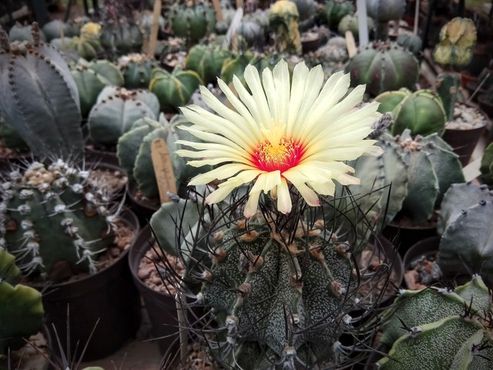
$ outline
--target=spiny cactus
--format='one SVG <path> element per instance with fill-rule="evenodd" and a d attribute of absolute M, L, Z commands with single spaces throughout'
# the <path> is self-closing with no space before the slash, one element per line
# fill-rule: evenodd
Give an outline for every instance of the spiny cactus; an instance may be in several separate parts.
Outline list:
<path fill-rule="evenodd" d="M 489 287 L 493 287 L 493 245 L 492 241 L 493 223 L 493 195 L 484 188 L 479 188 L 469 185 L 461 184 L 449 189 L 442 202 L 443 211 L 442 216 L 442 225 L 443 233 L 440 241 L 438 259 L 438 263 L 445 275 L 470 274 L 480 274 Z"/>
<path fill-rule="evenodd" d="M 394 303 L 383 316 L 386 320 L 381 341 L 384 345 L 392 346 L 387 356 L 378 362 L 379 369 L 386 370 L 397 370 L 414 369 L 423 367 L 437 369 L 490 369 L 493 353 L 493 341 L 491 337 L 491 322 L 487 319 L 491 312 L 491 297 L 486 287 L 480 277 L 476 276 L 470 282 L 451 291 L 444 289 L 428 288 L 418 291 L 403 291 Z"/>
<path fill-rule="evenodd" d="M 0 31 L 0 111 L 6 122 L 12 126 L 29 146 L 34 154 L 41 157 L 49 155 L 65 157 L 82 157 L 83 149 L 83 139 L 80 125 L 81 117 L 77 87 L 68 67 L 60 54 L 52 47 L 40 41 L 40 33 L 38 25 L 33 23 L 33 43 L 8 43 L 6 32 Z"/>
<path fill-rule="evenodd" d="M 125 85 L 128 89 L 146 88 L 149 86 L 152 70 L 154 66 L 154 62 L 144 54 L 129 54 L 119 58 L 118 65 L 123 74 Z"/>
<path fill-rule="evenodd" d="M 179 107 L 188 103 L 192 95 L 202 82 L 200 77 L 195 71 L 175 69 L 172 73 L 161 69 L 153 69 L 152 76 L 149 88 L 158 98 L 162 111 L 169 110 L 175 111 Z"/>
<path fill-rule="evenodd" d="M 489 185 L 493 185 L 493 144 L 490 143 L 486 148 L 483 154 L 481 161 L 480 172 L 481 170 L 481 178 L 483 182 Z"/>
<path fill-rule="evenodd" d="M 397 91 L 391 91 L 385 92 L 377 96 L 375 100 L 381 103 L 379 107 L 379 112 L 391 112 L 394 120 L 391 129 L 393 135 L 401 134 L 405 129 L 409 129 L 413 135 L 428 135 L 434 133 L 442 133 L 445 127 L 445 123 L 447 120 L 447 116 L 440 98 L 436 93 L 430 90 L 419 90 L 413 93 L 407 89 L 404 88 Z"/>
<path fill-rule="evenodd" d="M 378 39 L 383 40 L 387 39 L 388 33 L 388 22 L 392 20 L 399 20 L 404 13 L 406 6 L 406 0 L 367 0 L 367 14 L 374 19 L 377 23 L 377 28 L 376 35 Z"/>
<path fill-rule="evenodd" d="M 295 4 L 288 0 L 279 0 L 271 5 L 269 16 L 269 23 L 275 33 L 275 45 L 278 51 L 284 52 L 284 51 L 301 54 L 301 40 L 298 22 L 299 18 L 299 14 Z"/>
<path fill-rule="evenodd" d="M 57 281 L 70 277 L 71 273 L 78 271 L 92 273 L 96 271 L 98 258 L 112 243 L 112 227 L 115 217 L 111 208 L 113 195 L 93 181 L 89 179 L 89 171 L 58 159 L 48 166 L 36 161 L 21 169 L 16 169 L 5 175 L 1 189 L 1 239 L 3 247 L 16 257 L 17 264 L 23 273 L 28 275 L 39 276 L 44 279 Z"/>
<path fill-rule="evenodd" d="M 366 47 L 353 57 L 346 69 L 351 73 L 351 85 L 367 84 L 367 92 L 374 96 L 386 91 L 392 90 L 396 90 L 403 87 L 413 89 L 417 81 L 419 73 L 419 63 L 412 53 L 395 44 L 383 42 L 373 43 Z"/>
<path fill-rule="evenodd" d="M 344 16 L 348 15 L 353 14 L 355 10 L 354 5 L 352 1 L 344 0 L 326 0 L 323 12 L 327 23 L 329 27 L 333 30 L 335 30 Z"/>
<path fill-rule="evenodd" d="M 136 121 L 145 117 L 156 119 L 156 115 L 159 110 L 159 102 L 154 94 L 141 90 L 127 90 L 123 88 L 115 88 L 110 86 L 105 88 L 99 95 L 96 103 L 91 110 L 89 114 L 88 121 L 89 134 L 92 140 L 96 143 L 104 145 L 116 145 L 120 136 L 129 130 Z"/>
<path fill-rule="evenodd" d="M 221 69 L 225 60 L 228 59 L 231 55 L 228 50 L 212 45 L 196 45 L 189 50 L 185 63 L 185 69 L 197 72 L 197 73 L 205 84 L 214 83 L 221 72 Z"/>
<path fill-rule="evenodd" d="M 80 61 L 72 70 L 72 74 L 78 88 L 82 116 L 86 117 L 96 102 L 99 94 L 107 86 L 121 86 L 123 83 L 123 76 L 115 65 L 107 61 L 102 60 L 94 62 L 88 63 Z"/>
<path fill-rule="evenodd" d="M 2 357 L 7 354 L 9 348 L 13 349 L 17 346 L 21 346 L 25 343 L 21 338 L 28 337 L 41 329 L 43 314 L 43 309 L 41 293 L 30 287 L 20 284 L 21 272 L 15 264 L 15 257 L 7 252 L 2 246 L 0 249 L 0 367 L 2 367 Z"/>
<path fill-rule="evenodd" d="M 171 9 L 169 14 L 172 28 L 174 34 L 179 37 L 186 38 L 189 43 L 195 43 L 214 30 L 215 24 L 215 16 L 214 11 L 206 2 L 201 2 L 195 5 L 188 5 L 176 3 Z"/>

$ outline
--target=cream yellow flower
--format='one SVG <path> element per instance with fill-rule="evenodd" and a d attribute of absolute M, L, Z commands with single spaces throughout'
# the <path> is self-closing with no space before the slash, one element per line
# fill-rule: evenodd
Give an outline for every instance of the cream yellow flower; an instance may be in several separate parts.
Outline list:
<path fill-rule="evenodd" d="M 363 97 L 365 85 L 356 86 L 348 95 L 350 76 L 341 72 L 334 73 L 324 84 L 324 74 L 320 65 L 310 69 L 302 62 L 295 66 L 291 82 L 287 63 L 281 60 L 272 70 L 265 68 L 261 77 L 255 67 L 249 65 L 244 72 L 245 87 L 235 75 L 233 82 L 236 95 L 222 80 L 218 79 L 219 86 L 233 108 L 227 107 L 202 85 L 201 92 L 204 101 L 217 115 L 195 105 L 182 108 L 182 112 L 193 125 L 182 128 L 203 141 L 201 143 L 183 140 L 178 142 L 190 148 L 178 151 L 178 155 L 191 159 L 187 164 L 197 167 L 209 165 L 218 167 L 192 179 L 189 185 L 203 185 L 215 180 L 225 180 L 205 199 L 210 205 L 226 198 L 234 189 L 255 180 L 244 210 L 244 216 L 250 217 L 255 214 L 261 192 L 269 194 L 277 200 L 277 209 L 284 214 L 291 212 L 292 202 L 288 183 L 292 184 L 310 206 L 320 206 L 318 195 L 333 195 L 335 190 L 334 180 L 344 185 L 357 184 L 360 180 L 350 175 L 355 170 L 343 162 L 355 159 L 364 154 L 378 155 L 382 150 L 374 145 L 375 141 L 365 139 L 372 130 L 372 125 L 380 116 L 376 102 L 357 108 Z"/>

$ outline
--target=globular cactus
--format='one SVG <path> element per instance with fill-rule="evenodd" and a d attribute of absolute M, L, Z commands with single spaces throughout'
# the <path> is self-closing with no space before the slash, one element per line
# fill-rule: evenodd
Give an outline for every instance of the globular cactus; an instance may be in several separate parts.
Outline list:
<path fill-rule="evenodd" d="M 338 33 L 344 36 L 347 31 L 351 31 L 356 40 L 359 38 L 358 19 L 357 14 L 348 14 L 342 18 L 337 27 Z M 367 17 L 367 24 L 369 32 L 373 30 L 374 26 L 374 22 L 372 18 Z"/>
<path fill-rule="evenodd" d="M 49 42 L 54 39 L 66 37 L 73 37 L 78 35 L 78 33 L 74 27 L 71 27 L 71 25 L 64 22 L 56 19 L 45 24 L 42 28 L 43 33 L 48 43 Z"/>
<path fill-rule="evenodd" d="M 241 37 L 241 39 L 245 41 L 247 45 L 251 46 L 262 47 L 265 41 L 265 30 L 267 26 L 258 21 L 257 12 L 252 14 L 247 14 L 242 18 L 241 22 L 236 31 L 236 35 Z"/>
<path fill-rule="evenodd" d="M 367 88 L 367 92 L 374 96 L 386 91 L 395 90 L 404 87 L 412 90 L 418 79 L 419 73 L 419 63 L 413 54 L 397 45 L 385 42 L 375 42 L 366 47 L 353 57 L 346 69 L 351 75 L 351 85 L 354 86 L 361 84 L 366 84 Z"/>
<path fill-rule="evenodd" d="M 243 53 L 233 57 L 227 59 L 224 63 L 222 67 L 220 75 L 221 75 L 221 79 L 227 83 L 231 83 L 235 75 L 243 81 L 243 74 L 245 69 L 251 62 L 253 58 L 255 58 L 252 54 L 247 52 L 248 53 Z"/>
<path fill-rule="evenodd" d="M 31 24 L 23 25 L 17 22 L 9 31 L 8 38 L 10 42 L 18 41 L 19 42 L 25 41 L 33 43 L 34 39 L 32 33 L 33 31 Z M 44 41 L 44 34 L 40 33 L 39 38 Z"/>
<path fill-rule="evenodd" d="M 97 258 L 112 244 L 113 223 L 115 219 L 112 208 L 112 194 L 90 179 L 90 171 L 58 159 L 49 165 L 45 165 L 39 162 L 33 162 L 25 168 L 16 169 L 5 175 L 1 189 L 1 241 L 4 248 L 15 256 L 17 264 L 24 274 L 54 281 L 60 281 L 70 277 L 72 273 L 81 272 L 94 273 L 97 269 Z"/>
<path fill-rule="evenodd" d="M 404 88 L 396 91 L 390 91 L 382 93 L 374 99 L 380 103 L 379 111 L 383 113 L 387 112 L 391 112 L 393 119 L 393 123 L 391 127 L 391 131 L 393 135 L 401 134 L 405 129 L 409 129 L 412 135 L 428 135 L 434 133 L 441 134 L 446 126 L 447 116 L 440 98 L 436 93 L 430 90 L 419 90 L 414 93 Z"/>
<path fill-rule="evenodd" d="M 118 65 L 123 74 L 125 87 L 130 89 L 147 88 L 150 82 L 152 70 L 154 66 L 154 62 L 144 54 L 137 54 L 130 54 L 120 57 L 118 61 Z"/>
<path fill-rule="evenodd" d="M 203 83 L 207 84 L 216 82 L 217 77 L 220 77 L 221 69 L 225 60 L 229 58 L 231 55 L 228 50 L 212 45 L 196 45 L 189 50 L 185 63 L 185 69 L 195 71 L 200 77 Z"/>
<path fill-rule="evenodd" d="M 193 5 L 188 5 L 176 3 L 171 9 L 169 14 L 172 31 L 177 37 L 181 37 L 187 39 L 189 43 L 195 43 L 214 30 L 215 26 L 215 14 L 213 9 L 206 3 L 200 3 Z"/>
<path fill-rule="evenodd" d="M 128 131 L 137 120 L 146 117 L 156 120 L 159 109 L 159 103 L 155 95 L 145 90 L 127 90 L 123 88 L 115 88 L 110 86 L 105 88 L 99 95 L 96 103 L 91 110 L 88 117 L 88 125 L 90 137 L 95 143 L 108 146 L 116 145 L 121 135 Z"/>
<path fill-rule="evenodd" d="M 436 62 L 445 66 L 462 67 L 468 65 L 472 59 L 473 51 L 477 39 L 476 28 L 472 20 L 465 18 L 456 17 L 443 26 L 439 36 L 440 40 L 435 49 L 433 55 Z"/>
<path fill-rule="evenodd" d="M 465 184 L 458 184 L 448 190 L 442 202 L 441 229 L 443 233 L 440 241 L 438 259 L 438 263 L 444 274 L 454 276 L 458 274 L 480 274 L 489 287 L 493 287 L 493 223 L 493 196 L 487 189 Z"/>
<path fill-rule="evenodd" d="M 367 12 L 368 16 L 372 17 L 377 23 L 376 37 L 381 40 L 385 40 L 388 35 L 388 22 L 392 20 L 399 20 L 404 13 L 406 6 L 406 0 L 366 0 Z"/>
<path fill-rule="evenodd" d="M 102 46 L 113 54 L 122 55 L 130 53 L 141 52 L 143 41 L 143 36 L 141 31 L 137 24 L 121 20 L 116 22 L 109 22 L 104 25 L 100 38 Z"/>
<path fill-rule="evenodd" d="M 99 23 L 88 22 L 80 29 L 80 36 L 55 38 L 50 41 L 50 44 L 65 54 L 69 54 L 70 58 L 76 61 L 80 58 L 82 58 L 89 61 L 98 58 L 104 51 L 101 45 L 100 40 L 101 27 Z"/>
<path fill-rule="evenodd" d="M 329 39 L 326 45 L 319 48 L 315 53 L 318 57 L 320 59 L 327 62 L 339 64 L 340 63 L 345 63 L 349 58 L 347 50 L 345 38 L 336 36 Z"/>
<path fill-rule="evenodd" d="M 117 154 L 120 164 L 126 171 L 131 181 L 134 181 L 140 191 L 149 199 L 158 199 L 159 195 L 159 191 L 152 162 L 151 147 L 153 140 L 161 138 L 166 142 L 173 168 L 177 189 L 185 185 L 190 178 L 199 173 L 192 168 L 186 165 L 185 160 L 176 154 L 176 150 L 182 147 L 177 140 L 184 139 L 187 132 L 177 129 L 178 125 L 186 124 L 184 117 L 180 115 L 175 115 L 169 123 L 161 114 L 159 122 L 146 118 L 136 121 L 128 132 L 121 136 L 118 141 L 117 150 Z"/>
<path fill-rule="evenodd" d="M 149 88 L 158 98 L 162 111 L 170 110 L 175 111 L 181 106 L 183 106 L 188 103 L 192 95 L 197 89 L 202 82 L 200 76 L 194 71 L 176 69 L 171 73 L 161 69 L 153 69 L 152 76 Z"/>
<path fill-rule="evenodd" d="M 352 1 L 344 0 L 327 0 L 325 3 L 323 12 L 326 21 L 329 27 L 333 30 L 335 30 L 344 16 L 349 15 L 354 13 L 355 9 L 354 5 Z"/>
<path fill-rule="evenodd" d="M 19 284 L 21 277 L 21 272 L 15 264 L 15 257 L 7 252 L 4 248 L 4 246 L 0 246 L 0 368 L 2 365 L 2 357 L 8 354 L 9 349 L 15 350 L 17 346 L 21 346 L 25 344 L 22 338 L 28 338 L 30 335 L 35 334 L 41 329 L 43 316 L 43 309 L 41 293 L 34 289 L 25 285 Z"/>
<path fill-rule="evenodd" d="M 41 42 L 39 29 L 36 22 L 33 26 L 33 43 L 19 43 L 15 42 L 9 45 L 5 32 L 0 31 L 0 114 L 10 126 L 15 129 L 31 149 L 34 155 L 42 157 L 47 156 L 60 156 L 64 158 L 75 157 L 81 158 L 83 153 L 83 139 L 80 125 L 81 119 L 78 90 L 75 82 L 66 63 L 58 52 L 52 47 Z"/>
<path fill-rule="evenodd" d="M 314 25 L 315 21 L 315 17 L 318 7 L 318 3 L 314 0 L 290 0 L 295 3 L 298 11 L 299 17 L 299 27 L 301 31 L 305 31 Z"/>
<path fill-rule="evenodd" d="M 422 44 L 422 40 L 419 36 L 412 33 L 400 33 L 396 41 L 398 45 L 410 51 L 415 55 L 419 55 L 421 53 L 423 42 Z"/>
<path fill-rule="evenodd" d="M 490 143 L 486 148 L 483 154 L 483 156 L 481 160 L 480 170 L 481 174 L 481 180 L 485 183 L 489 185 L 493 185 L 493 144 Z"/>
<path fill-rule="evenodd" d="M 403 370 L 420 368 L 441 369 L 490 369 L 493 356 L 493 341 L 491 337 L 491 322 L 488 318 L 492 315 L 491 298 L 487 287 L 479 276 L 475 276 L 472 280 L 464 285 L 457 287 L 452 291 L 446 289 L 428 288 L 418 291 L 402 291 L 394 303 L 384 314 L 384 321 L 383 334 L 380 339 L 381 344 L 391 348 L 387 355 L 377 363 L 378 368 L 384 370 Z"/>
<path fill-rule="evenodd" d="M 123 76 L 116 65 L 104 60 L 99 60 L 99 61 L 87 63 L 80 61 L 72 70 L 72 74 L 78 88 L 82 116 L 86 117 L 96 102 L 99 94 L 107 86 L 121 86 L 123 83 Z"/>
<path fill-rule="evenodd" d="M 290 52 L 298 54 L 302 52 L 300 32 L 299 31 L 299 14 L 295 4 L 288 0 L 279 0 L 272 4 L 270 8 L 269 19 L 270 27 L 274 30 L 275 36 L 275 45 L 277 50 L 281 52 Z"/>

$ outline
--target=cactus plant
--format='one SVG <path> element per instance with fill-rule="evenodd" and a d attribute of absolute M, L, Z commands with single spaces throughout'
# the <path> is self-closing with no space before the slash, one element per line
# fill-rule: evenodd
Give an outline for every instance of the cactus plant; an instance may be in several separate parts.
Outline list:
<path fill-rule="evenodd" d="M 0 115 L 0 140 L 3 145 L 17 153 L 29 152 L 29 148 L 25 142 L 13 128 L 5 122 L 3 118 Z"/>
<path fill-rule="evenodd" d="M 443 73 L 439 74 L 436 80 L 436 90 L 440 97 L 447 115 L 447 121 L 453 120 L 454 115 L 454 111 L 460 92 L 460 75 L 456 73 L 451 72 L 449 73 Z"/>
<path fill-rule="evenodd" d="M 416 361 L 432 369 L 486 369 L 490 367 L 493 354 L 492 340 L 490 333 L 489 322 L 485 319 L 491 312 L 491 297 L 486 286 L 479 276 L 475 276 L 471 281 L 450 291 L 445 289 L 429 288 L 418 291 L 403 291 L 395 302 L 384 314 L 385 321 L 381 343 L 392 347 L 387 356 L 378 362 L 379 369 L 386 370 L 393 370 L 416 369 Z"/>
<path fill-rule="evenodd" d="M 376 21 L 377 25 L 376 37 L 381 40 L 385 40 L 388 35 L 388 22 L 392 20 L 399 20 L 404 13 L 406 6 L 406 0 L 367 0 L 366 3 L 368 16 L 372 17 Z"/>
<path fill-rule="evenodd" d="M 118 21 L 119 22 L 106 23 L 103 27 L 100 39 L 102 46 L 113 54 L 122 55 L 134 52 L 141 52 L 143 41 L 143 36 L 138 25 L 132 22 Z"/>
<path fill-rule="evenodd" d="M 243 82 L 243 74 L 245 69 L 247 65 L 249 65 L 254 57 L 251 53 L 243 53 L 236 56 L 227 59 L 224 63 L 221 70 L 221 79 L 227 83 L 232 82 L 234 75 L 238 76 Z"/>
<path fill-rule="evenodd" d="M 152 70 L 154 66 L 154 62 L 144 54 L 129 54 L 119 58 L 118 65 L 123 74 L 125 85 L 128 89 L 146 88 L 149 86 Z"/>
<path fill-rule="evenodd" d="M 442 202 L 443 211 L 441 225 L 442 235 L 439 246 L 438 263 L 442 271 L 447 275 L 468 274 L 480 274 L 489 287 L 493 287 L 493 260 L 492 227 L 491 220 L 493 220 L 493 197 L 487 189 L 463 184 L 449 189 Z"/>
<path fill-rule="evenodd" d="M 215 82 L 217 77 L 220 75 L 223 64 L 226 59 L 230 57 L 230 53 L 225 49 L 212 45 L 204 46 L 206 45 L 196 45 L 189 50 L 185 63 L 185 69 L 195 71 L 200 77 L 203 83 L 207 84 Z"/>
<path fill-rule="evenodd" d="M 82 157 L 83 149 L 83 139 L 80 125 L 81 117 L 78 92 L 76 84 L 67 65 L 60 54 L 52 47 L 41 42 L 39 38 L 40 34 L 38 25 L 33 23 L 33 43 L 15 43 L 9 44 L 5 32 L 0 32 L 0 114 L 16 131 L 29 146 L 34 154 L 40 156 Z"/>
<path fill-rule="evenodd" d="M 20 284 L 21 272 L 15 264 L 15 257 L 7 252 L 2 246 L 0 249 L 0 367 L 2 363 L 2 356 L 7 354 L 9 348 L 15 349 L 16 346 L 20 346 L 24 344 L 23 337 L 28 337 L 41 329 L 43 314 L 43 309 L 41 293 L 30 287 Z"/>
<path fill-rule="evenodd" d="M 395 91 L 391 91 L 385 92 L 377 96 L 375 100 L 381 103 L 379 109 L 380 112 L 392 112 L 394 122 L 391 127 L 391 131 L 393 135 L 401 134 L 405 129 L 409 129 L 413 135 L 428 135 L 434 133 L 442 133 L 444 129 L 447 117 L 440 98 L 437 94 L 430 90 L 419 90 L 413 93 L 406 88 Z"/>
<path fill-rule="evenodd" d="M 80 61 L 72 70 L 72 74 L 78 88 L 82 116 L 86 117 L 96 102 L 99 94 L 107 86 L 121 86 L 123 83 L 123 77 L 117 67 L 108 61 L 101 60 L 95 62 L 87 63 Z"/>
<path fill-rule="evenodd" d="M 323 12 L 327 23 L 332 30 L 336 29 L 343 17 L 347 15 L 353 14 L 355 10 L 354 5 L 352 1 L 344 0 L 326 0 L 325 3 Z"/>
<path fill-rule="evenodd" d="M 176 69 L 171 73 L 161 69 L 154 69 L 153 71 L 149 88 L 158 98 L 162 110 L 175 110 L 179 107 L 187 104 L 194 92 L 202 82 L 199 76 L 196 72 L 192 71 Z"/>
<path fill-rule="evenodd" d="M 419 55 L 422 49 L 422 44 L 423 44 L 421 39 L 418 35 L 411 33 L 400 33 L 396 41 L 398 45 L 410 51 L 415 55 Z"/>
<path fill-rule="evenodd" d="M 100 94 L 96 103 L 91 110 L 88 117 L 88 121 L 89 135 L 94 142 L 103 145 L 109 146 L 116 145 L 120 136 L 129 130 L 136 121 L 145 117 L 156 119 L 156 114 L 159 108 L 159 103 L 156 97 L 149 92 L 127 90 L 123 88 L 115 88 L 110 86 L 105 88 Z"/>
<path fill-rule="evenodd" d="M 246 43 L 247 45 L 260 47 L 264 44 L 265 38 L 265 27 L 261 23 L 256 20 L 255 14 L 247 14 L 242 18 L 241 22 L 236 31 L 236 34 L 242 38 Z"/>
<path fill-rule="evenodd" d="M 73 37 L 79 35 L 75 28 L 64 22 L 59 20 L 54 20 L 45 24 L 42 28 L 43 33 L 45 36 L 47 43 L 54 39 L 58 38 L 69 37 Z"/>
<path fill-rule="evenodd" d="M 25 168 L 13 170 L 6 176 L 1 190 L 2 200 L 2 242 L 6 249 L 15 256 L 18 266 L 24 274 L 38 276 L 44 279 L 59 281 L 70 277 L 72 272 L 83 272 L 92 273 L 96 271 L 98 258 L 113 242 L 112 233 L 115 216 L 112 212 L 112 194 L 89 179 L 89 171 L 61 160 L 57 160 L 47 166 L 39 162 L 33 162 Z"/>
<path fill-rule="evenodd" d="M 483 182 L 489 185 L 493 185 L 493 144 L 490 143 L 486 148 L 483 154 L 481 161 L 480 169 L 481 173 L 481 178 Z"/>
<path fill-rule="evenodd" d="M 301 40 L 298 23 L 299 19 L 298 11 L 295 4 L 288 0 L 279 0 L 271 5 L 269 16 L 269 22 L 272 29 L 274 29 L 275 35 L 275 43 L 277 50 L 282 52 L 286 51 L 300 54 L 302 50 L 301 47 Z"/>
<path fill-rule="evenodd" d="M 23 25 L 18 22 L 15 23 L 9 31 L 8 38 L 10 42 L 18 41 L 19 42 L 26 41 L 31 43 L 34 41 L 33 34 L 33 30 L 32 25 L 29 24 Z M 42 41 L 46 40 L 44 34 L 40 33 L 39 37 Z"/>
<path fill-rule="evenodd" d="M 344 36 L 347 31 L 351 31 L 356 40 L 359 38 L 358 22 L 358 18 L 356 14 L 348 14 L 342 18 L 337 27 L 338 33 Z M 369 33 L 374 27 L 374 23 L 373 18 L 367 17 L 367 24 Z"/>
<path fill-rule="evenodd" d="M 206 3 L 199 3 L 195 5 L 188 5 L 176 3 L 171 9 L 170 14 L 171 28 L 176 36 L 187 39 L 189 43 L 195 43 L 214 30 L 215 24 L 215 17 L 214 10 Z"/>
<path fill-rule="evenodd" d="M 404 87 L 412 90 L 417 81 L 419 73 L 419 63 L 413 54 L 397 45 L 384 42 L 377 42 L 369 45 L 352 58 L 346 69 L 351 73 L 351 83 L 353 87 L 359 84 L 367 84 L 367 92 L 374 96 L 386 91 L 395 90 Z"/>

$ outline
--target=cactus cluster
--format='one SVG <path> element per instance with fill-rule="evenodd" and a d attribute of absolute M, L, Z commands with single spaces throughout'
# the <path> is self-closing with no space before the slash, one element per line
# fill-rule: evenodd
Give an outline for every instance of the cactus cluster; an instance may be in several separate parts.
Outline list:
<path fill-rule="evenodd" d="M 195 43 L 214 30 L 215 26 L 215 14 L 213 9 L 207 3 L 203 2 L 194 5 L 184 4 L 177 2 L 172 7 L 169 14 L 172 31 L 177 37 L 181 37 L 187 39 L 189 43 Z"/>
<path fill-rule="evenodd" d="M 455 184 L 451 186 L 444 196 L 441 206 L 438 229 L 442 234 L 439 247 L 438 263 L 443 273 L 448 276 L 479 274 L 490 288 L 493 287 L 493 246 L 492 242 L 493 196 L 486 186 L 480 187 L 470 184 Z"/>
<path fill-rule="evenodd" d="M 270 9 L 269 18 L 270 27 L 275 31 L 275 45 L 277 50 L 283 52 L 285 51 L 297 54 L 301 54 L 302 49 L 301 44 L 301 39 L 298 22 L 299 20 L 299 14 L 295 4 L 288 0 L 279 0 L 272 4 Z"/>
<path fill-rule="evenodd" d="M 78 61 L 79 57 L 89 61 L 97 58 L 104 52 L 100 42 L 100 34 L 101 26 L 97 23 L 89 22 L 80 28 L 80 36 L 67 37 L 65 36 L 51 39 L 50 44 L 65 54 L 63 55 L 70 60 Z"/>
<path fill-rule="evenodd" d="M 147 88 L 150 82 L 152 70 L 154 66 L 154 61 L 144 54 L 133 53 L 120 57 L 118 61 L 118 65 L 123 75 L 125 87 L 130 89 Z"/>
<path fill-rule="evenodd" d="M 3 247 L 0 247 L 0 368 L 2 368 L 3 356 L 8 355 L 8 350 L 24 344 L 22 338 L 26 338 L 40 330 L 42 325 L 43 309 L 41 293 L 30 287 L 20 284 L 21 272 L 15 264 L 15 257 L 7 252 Z"/>
<path fill-rule="evenodd" d="M 382 93 L 374 99 L 380 103 L 379 111 L 383 113 L 388 112 L 392 112 L 393 122 L 391 127 L 391 131 L 393 135 L 401 134 L 405 129 L 409 129 L 412 135 L 428 135 L 434 133 L 441 134 L 446 126 L 447 116 L 440 98 L 436 93 L 431 90 L 420 90 L 412 92 L 404 88 L 396 91 L 390 91 Z"/>
<path fill-rule="evenodd" d="M 419 71 L 419 63 L 412 53 L 395 44 L 384 42 L 375 42 L 366 47 L 353 57 L 346 69 L 351 75 L 351 84 L 354 86 L 361 84 L 366 84 L 367 88 L 367 92 L 374 96 L 386 91 L 395 90 L 405 87 L 412 90 L 418 79 Z"/>
<path fill-rule="evenodd" d="M 128 131 L 137 120 L 145 117 L 156 119 L 159 113 L 159 102 L 156 96 L 152 93 L 146 90 L 128 90 L 122 88 L 107 86 L 99 95 L 96 103 L 91 110 L 88 117 L 88 125 L 90 138 L 96 143 L 107 146 L 111 146 L 116 145 L 121 135 Z"/>
<path fill-rule="evenodd" d="M 171 72 L 157 68 L 152 71 L 151 81 L 149 87 L 150 91 L 154 93 L 158 97 L 160 105 L 162 111 L 176 111 L 178 107 L 183 106 L 188 103 L 192 95 L 202 83 L 200 76 L 196 72 L 189 70 L 184 70 L 176 69 Z"/>
<path fill-rule="evenodd" d="M 82 120 L 80 110 L 78 90 L 75 82 L 66 63 L 56 49 L 42 42 L 38 25 L 34 23 L 32 27 L 33 42 L 14 43 L 8 44 L 6 33 L 0 30 L 0 114 L 11 127 L 16 130 L 22 138 L 29 146 L 34 154 L 40 156 L 82 157 L 83 149 L 83 138 L 80 124 Z"/>
<path fill-rule="evenodd" d="M 200 77 L 204 84 L 214 83 L 221 72 L 224 61 L 230 57 L 230 54 L 228 50 L 214 45 L 196 45 L 189 50 L 185 63 L 185 68 L 196 72 Z"/>
<path fill-rule="evenodd" d="M 438 369 L 490 369 L 493 356 L 493 340 L 491 336 L 491 297 L 487 287 L 479 276 L 475 276 L 471 281 L 452 290 L 433 288 L 428 288 L 418 291 L 402 291 L 394 303 L 384 314 L 385 323 L 380 341 L 385 346 L 391 348 L 387 356 L 380 360 L 377 364 L 379 369 L 386 370 L 401 370 L 421 368 Z"/>
<path fill-rule="evenodd" d="M 0 218 L 1 222 L 1 246 L 15 257 L 18 266 L 24 274 L 54 281 L 64 280 L 76 272 L 94 273 L 97 269 L 97 259 L 112 243 L 113 224 L 115 217 L 112 207 L 113 195 L 90 178 L 90 171 L 62 160 L 58 160 L 48 165 L 32 161 L 26 168 L 15 169 L 4 176 L 1 190 Z"/>

